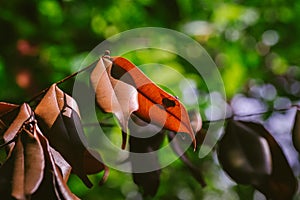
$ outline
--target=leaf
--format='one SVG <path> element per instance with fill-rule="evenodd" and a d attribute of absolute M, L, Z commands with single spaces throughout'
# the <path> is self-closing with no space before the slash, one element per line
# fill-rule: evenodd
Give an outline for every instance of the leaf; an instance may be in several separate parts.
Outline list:
<path fill-rule="evenodd" d="M 50 147 L 50 154 L 52 154 L 53 159 L 55 163 L 60 169 L 62 176 L 65 182 L 67 182 L 68 179 L 71 172 L 72 168 L 64 159 L 59 152 L 54 149 L 50 146 L 49 149 Z"/>
<path fill-rule="evenodd" d="M 194 133 L 191 126 L 188 114 L 184 106 L 180 103 L 178 99 L 164 91 L 154 83 L 140 70 L 132 63 L 126 59 L 121 57 L 113 57 L 113 65 L 111 71 L 111 76 L 126 83 L 131 85 L 137 89 L 138 93 L 138 103 L 139 107 L 137 111 L 134 112 L 137 116 L 144 120 L 144 121 L 153 123 L 170 131 L 187 133 L 191 137 L 194 144 L 194 148 L 196 147 L 196 143 Z"/>
<path fill-rule="evenodd" d="M 3 165 L 0 169 L 0 187 L 7 191 L 6 195 L 11 196 L 17 199 L 23 199 L 28 197 L 32 195 L 39 187 L 43 177 L 44 173 L 44 167 L 45 163 L 44 160 L 43 151 L 39 140 L 36 134 L 36 124 L 33 117 L 32 112 L 30 108 L 27 104 L 23 104 L 20 109 L 18 116 L 10 126 L 4 135 L 6 140 L 10 140 L 12 137 L 16 138 L 16 141 L 10 145 L 9 153 L 7 159 Z M 24 119 L 22 123 L 22 118 Z"/>
<path fill-rule="evenodd" d="M 262 125 L 251 122 L 246 122 L 229 120 L 226 128 L 225 133 L 219 142 L 218 155 L 219 160 L 225 171 L 237 182 L 243 184 L 250 184 L 267 196 L 267 198 L 276 199 L 292 199 L 293 196 L 297 187 L 297 182 L 289 165 L 280 147 L 271 135 Z"/>
<path fill-rule="evenodd" d="M 143 126 L 135 126 L 133 121 L 129 121 L 129 127 L 130 131 L 129 142 L 130 152 L 129 159 L 131 163 L 133 172 L 132 174 L 134 182 L 140 187 L 144 196 L 154 196 L 157 192 L 160 182 L 160 172 L 161 174 L 160 166 L 157 154 L 155 151 L 159 149 L 165 137 L 164 130 L 160 131 L 158 127 L 148 124 L 133 116 L 135 122 Z M 142 135 L 144 136 L 153 135 L 145 138 L 134 137 Z M 141 157 L 142 153 L 147 153 L 147 156 Z M 152 171 L 148 171 L 149 168 L 153 169 Z M 146 171 L 148 172 L 139 172 L 141 171 Z"/>
<path fill-rule="evenodd" d="M 179 139 L 175 137 L 175 133 L 173 132 L 169 132 L 168 137 L 172 148 L 177 155 L 180 156 L 180 160 L 186 165 L 190 172 L 196 180 L 200 183 L 202 187 L 204 187 L 206 186 L 206 182 L 204 181 L 202 173 L 200 169 L 191 162 L 188 156 L 184 151 L 180 144 L 181 140 L 180 142 Z"/>
<path fill-rule="evenodd" d="M 21 105 L 18 113 L 15 119 L 14 119 L 9 127 L 5 132 L 3 136 L 3 138 L 5 142 L 6 143 L 10 141 L 15 137 L 18 132 L 22 127 L 25 121 L 32 117 L 33 113 L 33 112 L 28 104 L 25 103 Z"/>
<path fill-rule="evenodd" d="M 190 123 L 192 128 L 194 132 L 195 133 L 199 132 L 201 130 L 202 126 L 202 120 L 201 116 L 199 112 L 195 110 L 191 110 L 187 112 L 189 113 L 188 114 L 190 119 Z"/>
<path fill-rule="evenodd" d="M 0 102 L 0 116 L 1 116 L 6 113 L 18 107 L 18 105 L 5 102 Z"/>
<path fill-rule="evenodd" d="M 294 126 L 292 132 L 292 138 L 293 144 L 295 148 L 299 153 L 300 151 L 300 110 L 297 109 L 295 117 Z"/>
<path fill-rule="evenodd" d="M 51 146 L 62 155 L 65 160 L 71 165 L 73 172 L 89 187 L 93 186 L 87 176 L 91 172 L 96 173 L 105 170 L 105 174 L 108 174 L 107 169 L 101 161 L 100 155 L 95 153 L 91 154 L 89 150 L 86 147 L 87 142 L 84 134 L 80 119 L 79 111 L 76 103 L 74 99 L 62 91 L 54 84 L 50 88 L 38 105 L 35 110 L 40 128 L 49 141 Z M 106 179 L 106 176 L 102 177 Z"/>
<path fill-rule="evenodd" d="M 75 200 L 79 199 L 71 192 L 66 183 L 68 174 L 66 174 L 66 171 L 69 171 L 69 165 L 64 161 L 61 160 L 63 159 L 59 153 L 54 151 L 53 152 L 53 148 L 51 148 L 46 137 L 42 134 L 37 127 L 37 134 L 42 146 L 45 160 L 46 161 L 44 173 L 45 174 L 41 185 L 37 191 L 32 197 L 32 199 L 54 199 Z M 59 158 L 60 162 L 56 162 Z"/>
<path fill-rule="evenodd" d="M 8 127 L 8 125 L 12 123 L 12 122 L 15 118 L 18 113 L 19 109 L 16 108 L 19 108 L 19 105 L 7 103 L 5 102 L 0 102 L 0 134 L 2 135 L 4 132 Z"/>
<path fill-rule="evenodd" d="M 137 110 L 139 105 L 138 104 L 137 92 L 135 88 L 114 78 L 111 76 L 112 62 L 110 59 L 105 56 L 101 58 L 92 72 L 90 78 L 92 85 L 95 90 L 96 100 L 98 104 L 105 112 L 109 112 L 114 113 L 118 120 L 124 133 L 127 133 L 128 123 L 131 113 Z M 124 144 L 122 148 L 125 148 Z"/>

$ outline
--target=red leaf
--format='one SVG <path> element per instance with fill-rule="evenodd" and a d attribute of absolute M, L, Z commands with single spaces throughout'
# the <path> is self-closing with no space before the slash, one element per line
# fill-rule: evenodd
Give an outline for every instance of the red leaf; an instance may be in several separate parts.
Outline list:
<path fill-rule="evenodd" d="M 132 63 L 126 59 L 121 57 L 113 57 L 113 64 L 111 72 L 111 76 L 115 78 L 125 82 L 133 86 L 137 89 L 138 93 L 138 100 L 139 106 L 138 110 L 134 112 L 137 116 L 144 120 L 144 121 L 153 123 L 159 126 L 172 131 L 177 132 L 181 132 L 189 134 L 192 139 L 194 144 L 194 149 L 196 146 L 196 142 L 194 134 L 190 122 L 189 117 L 185 108 L 179 101 L 178 99 L 171 95 L 166 92 L 160 88 L 154 83 L 140 70 Z"/>

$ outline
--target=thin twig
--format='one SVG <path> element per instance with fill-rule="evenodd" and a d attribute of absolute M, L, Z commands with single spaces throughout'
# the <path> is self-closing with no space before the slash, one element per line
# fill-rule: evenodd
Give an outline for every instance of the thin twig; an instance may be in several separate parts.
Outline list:
<path fill-rule="evenodd" d="M 95 65 L 97 64 L 98 60 L 96 60 L 96 61 L 84 68 L 70 75 L 59 81 L 53 84 L 59 85 L 72 78 L 85 71 L 86 71 L 91 68 Z M 33 97 L 28 101 L 27 102 L 28 104 L 32 102 L 42 95 L 46 93 L 50 88 L 52 86 L 49 86 L 49 87 L 41 91 Z"/>
<path fill-rule="evenodd" d="M 99 122 L 94 122 L 96 123 L 84 123 L 83 126 L 99 126 L 99 125 L 103 127 L 113 127 L 116 125 L 112 124 Z"/>
<path fill-rule="evenodd" d="M 269 110 L 256 113 L 246 114 L 242 115 L 244 114 L 234 114 L 229 117 L 224 118 L 220 119 L 212 120 L 203 120 L 202 123 L 215 123 L 227 120 L 232 119 L 235 117 L 248 117 L 252 116 L 268 114 L 274 112 L 281 112 L 286 111 L 294 107 L 299 108 L 299 105 L 292 105 L 287 108 L 277 109 L 271 109 Z"/>

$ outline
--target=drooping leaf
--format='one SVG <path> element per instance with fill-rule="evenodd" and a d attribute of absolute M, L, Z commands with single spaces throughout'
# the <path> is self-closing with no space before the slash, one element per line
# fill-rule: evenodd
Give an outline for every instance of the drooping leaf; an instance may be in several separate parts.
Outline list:
<path fill-rule="evenodd" d="M 13 109 L 17 108 L 18 106 L 18 105 L 5 102 L 0 102 L 0 116 L 3 114 L 8 112 L 12 110 Z"/>
<path fill-rule="evenodd" d="M 156 152 L 160 147 L 162 143 L 165 136 L 164 131 L 153 125 L 146 123 L 142 121 L 133 116 L 135 118 L 135 123 L 132 121 L 129 121 L 129 127 L 130 131 L 129 142 L 130 152 L 129 159 L 131 163 L 133 172 L 132 174 L 134 182 L 139 186 L 144 196 L 154 196 L 157 192 L 160 182 L 160 174 L 161 172 L 158 157 Z M 148 154 L 145 156 L 140 157 L 143 154 Z M 137 123 L 140 125 L 138 126 L 134 125 Z M 138 137 L 143 135 L 143 138 Z"/>
<path fill-rule="evenodd" d="M 292 171 L 280 147 L 271 135 L 262 125 L 251 122 L 246 122 L 230 120 L 229 121 L 226 128 L 225 133 L 219 142 L 218 151 L 218 158 L 225 171 L 237 182 L 243 184 L 250 184 L 267 196 L 267 198 L 276 199 L 292 199 L 293 196 L 297 187 L 297 183 Z"/>
<path fill-rule="evenodd" d="M 68 179 L 71 172 L 72 168 L 64 159 L 59 152 L 54 149 L 50 146 L 49 149 L 50 147 L 50 155 L 51 153 L 54 161 L 54 162 L 59 168 L 61 172 L 63 178 L 66 183 Z M 41 133 L 40 136 L 41 138 Z"/>
<path fill-rule="evenodd" d="M 5 192 L 1 190 L 1 193 L 13 197 L 17 199 L 24 199 L 31 196 L 37 190 L 41 183 L 44 173 L 44 169 L 45 163 L 44 159 L 43 152 L 40 142 L 36 134 L 36 122 L 34 121 L 34 117 L 30 108 L 27 104 L 23 104 L 17 117 L 7 130 L 4 135 L 6 141 L 11 139 L 16 138 L 15 142 L 10 144 L 9 153 L 7 159 L 3 165 L 0 169 L 0 188 L 7 191 Z M 22 123 L 22 117 L 24 121 Z"/>
<path fill-rule="evenodd" d="M 191 126 L 188 114 L 184 106 L 180 103 L 178 99 L 164 91 L 153 82 L 140 70 L 132 63 L 126 59 L 121 57 L 113 57 L 113 65 L 111 71 L 111 76 L 117 79 L 127 83 L 133 86 L 137 89 L 138 93 L 138 100 L 139 106 L 138 110 L 134 112 L 137 116 L 144 120 L 144 121 L 153 123 L 159 126 L 172 131 L 176 132 L 180 132 L 187 133 L 191 137 L 194 144 L 194 148 L 196 147 L 196 143 L 194 133 Z"/>
<path fill-rule="evenodd" d="M 62 91 L 54 84 L 50 88 L 38 105 L 35 110 L 38 120 L 40 126 L 42 131 L 49 141 L 51 146 L 63 156 L 64 158 L 72 167 L 73 172 L 80 177 L 83 182 L 90 188 L 92 184 L 87 176 L 91 172 L 96 173 L 105 169 L 105 174 L 109 173 L 101 161 L 101 158 L 99 154 L 94 152 L 93 154 L 86 148 L 87 142 L 83 130 L 80 119 L 79 111 L 76 103 L 74 99 Z"/>
<path fill-rule="evenodd" d="M 19 105 L 4 102 L 0 102 L 0 131 L 1 137 L 2 135 L 11 123 L 15 118 L 18 113 L 19 109 L 16 108 L 19 108 Z"/>
<path fill-rule="evenodd" d="M 178 155 L 180 159 L 186 166 L 195 179 L 200 183 L 202 187 L 206 187 L 206 183 L 201 172 L 200 167 L 198 167 L 191 162 L 188 156 L 184 151 L 180 144 L 181 140 L 180 142 L 179 139 L 175 137 L 175 133 L 173 132 L 169 132 L 168 135 L 169 140 L 172 148 L 177 155 Z"/>
<path fill-rule="evenodd" d="M 37 135 L 41 143 L 45 160 L 45 164 L 44 177 L 40 187 L 37 191 L 32 197 L 32 199 L 49 199 L 76 200 L 78 199 L 70 190 L 67 185 L 67 177 L 69 176 L 68 171 L 70 171 L 70 167 L 66 161 L 63 161 L 63 159 L 59 152 L 53 150 L 50 145 L 46 137 L 42 134 L 37 127 Z"/>
<path fill-rule="evenodd" d="M 296 113 L 294 122 L 294 126 L 292 132 L 292 138 L 293 144 L 295 148 L 299 153 L 300 151 L 300 110 L 297 110 Z"/>
<path fill-rule="evenodd" d="M 7 130 L 5 132 L 3 136 L 3 138 L 5 142 L 6 143 L 13 139 L 16 135 L 18 132 L 22 127 L 25 121 L 29 119 L 30 118 L 32 118 L 33 112 L 30 107 L 29 105 L 24 103 L 24 104 L 21 105 L 18 113 L 16 117 L 9 126 Z"/>
<path fill-rule="evenodd" d="M 202 119 L 200 113 L 196 110 L 190 110 L 189 112 L 188 110 L 188 114 L 190 119 L 191 126 L 194 132 L 195 133 L 199 132 L 201 130 L 202 126 Z"/>
<path fill-rule="evenodd" d="M 133 86 L 127 84 L 116 79 L 111 76 L 112 62 L 110 59 L 105 56 L 100 58 L 100 59 L 96 66 L 92 72 L 90 78 L 92 85 L 95 91 L 96 100 L 98 105 L 106 112 L 110 112 L 114 114 L 117 118 L 121 126 L 123 132 L 123 136 L 127 133 L 128 123 L 131 114 L 139 108 L 138 102 L 137 91 Z M 125 148 L 124 141 L 125 138 L 123 137 L 123 143 L 122 148 Z"/>

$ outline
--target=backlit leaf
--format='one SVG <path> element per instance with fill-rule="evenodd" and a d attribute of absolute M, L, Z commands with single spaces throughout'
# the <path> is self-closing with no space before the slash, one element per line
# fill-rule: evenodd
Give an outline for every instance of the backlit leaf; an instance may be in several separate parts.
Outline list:
<path fill-rule="evenodd" d="M 111 71 L 111 76 L 126 83 L 131 85 L 137 89 L 138 93 L 138 102 L 139 106 L 138 110 L 134 112 L 137 116 L 144 120 L 144 121 L 153 123 L 159 126 L 172 131 L 176 132 L 180 132 L 187 133 L 191 137 L 194 144 L 194 149 L 196 146 L 196 142 L 194 134 L 190 122 L 189 117 L 185 108 L 179 101 L 178 99 L 163 90 L 154 83 L 139 69 L 132 63 L 126 59 L 121 57 L 113 57 L 113 65 Z"/>
<path fill-rule="evenodd" d="M 98 105 L 106 112 L 110 112 L 114 113 L 118 120 L 124 133 L 128 132 L 127 131 L 128 125 L 128 121 L 131 113 L 137 110 L 139 105 L 138 104 L 137 92 L 134 87 L 116 79 L 111 76 L 112 62 L 110 59 L 105 56 L 103 58 L 102 56 L 94 69 L 91 74 L 90 79 L 94 89 L 95 89 L 96 100 Z"/>

